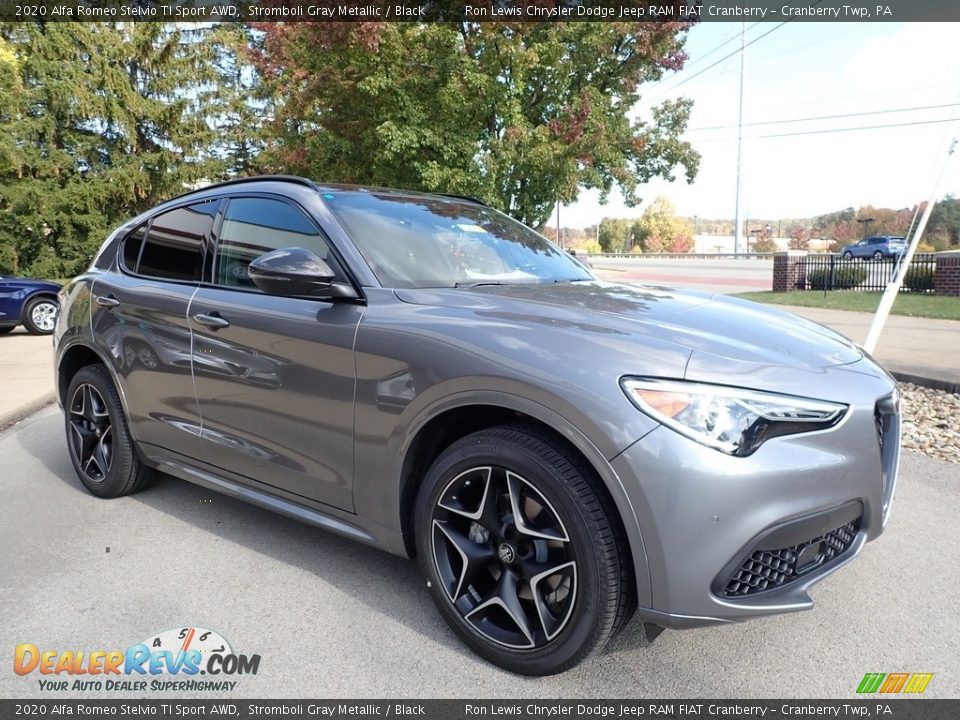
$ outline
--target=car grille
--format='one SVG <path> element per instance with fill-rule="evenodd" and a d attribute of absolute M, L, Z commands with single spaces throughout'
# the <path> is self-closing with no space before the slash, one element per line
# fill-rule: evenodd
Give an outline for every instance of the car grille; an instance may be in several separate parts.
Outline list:
<path fill-rule="evenodd" d="M 860 519 L 858 518 L 827 533 L 797 545 L 777 550 L 758 550 L 752 553 L 733 574 L 724 587 L 723 594 L 729 597 L 745 597 L 777 589 L 791 583 L 811 570 L 822 567 L 845 553 L 852 545 L 859 529 Z M 803 554 L 809 555 L 798 568 L 799 560 Z"/>

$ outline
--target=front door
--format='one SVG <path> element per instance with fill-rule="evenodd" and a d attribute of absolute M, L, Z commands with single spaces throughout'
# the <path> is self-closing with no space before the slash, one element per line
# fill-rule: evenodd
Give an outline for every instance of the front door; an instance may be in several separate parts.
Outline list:
<path fill-rule="evenodd" d="M 353 343 L 363 307 L 355 304 L 273 296 L 261 293 L 247 276 L 247 265 L 262 253 L 285 247 L 305 247 L 325 259 L 340 273 L 322 233 L 299 208 L 281 199 L 262 197 L 239 197 L 229 200 L 219 234 L 211 275 L 212 283 L 199 288 L 188 311 L 193 335 L 193 369 L 202 423 L 202 461 L 293 494 L 352 511 L 354 366 Z"/>

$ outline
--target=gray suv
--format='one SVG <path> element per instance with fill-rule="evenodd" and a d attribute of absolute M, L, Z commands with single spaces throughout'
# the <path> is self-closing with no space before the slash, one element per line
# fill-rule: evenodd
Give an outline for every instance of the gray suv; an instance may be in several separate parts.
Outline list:
<path fill-rule="evenodd" d="M 480 202 L 459 197 L 316 184 L 300 177 L 260 177 L 228 182 L 176 198 L 124 224 L 107 239 L 89 270 L 65 286 L 55 333 L 57 383 L 70 457 L 81 482 L 97 497 L 115 497 L 141 490 L 159 470 L 397 554 L 417 558 L 439 612 L 465 643 L 487 660 L 515 672 L 538 675 L 564 671 L 598 650 L 637 612 L 649 637 L 666 628 L 691 628 L 810 608 L 809 587 L 854 558 L 884 528 L 894 490 L 900 447 L 899 399 L 895 381 L 857 346 L 829 330 L 781 311 L 711 294 L 605 283 L 535 232 Z"/>
<path fill-rule="evenodd" d="M 904 253 L 906 249 L 905 237 L 879 236 L 864 238 L 856 243 L 845 246 L 842 251 L 842 257 L 846 259 L 859 258 L 871 258 L 877 260 L 898 257 Z"/>

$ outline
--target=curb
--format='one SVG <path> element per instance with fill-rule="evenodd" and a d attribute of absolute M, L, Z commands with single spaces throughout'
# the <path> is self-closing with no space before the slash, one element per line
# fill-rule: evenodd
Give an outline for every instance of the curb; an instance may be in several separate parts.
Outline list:
<path fill-rule="evenodd" d="M 5 412 L 0 412 L 0 430 L 3 430 L 26 418 L 51 404 L 55 401 L 55 393 L 51 390 L 39 397 L 10 410 Z"/>
<path fill-rule="evenodd" d="M 894 378 L 899 381 L 935 390 L 956 394 L 960 394 L 960 382 L 957 382 L 935 379 L 903 372 L 893 371 L 889 371 Z"/>

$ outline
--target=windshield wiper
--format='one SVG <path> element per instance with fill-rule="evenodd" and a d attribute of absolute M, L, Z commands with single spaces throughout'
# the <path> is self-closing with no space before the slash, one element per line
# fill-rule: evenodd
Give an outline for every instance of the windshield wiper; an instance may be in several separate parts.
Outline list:
<path fill-rule="evenodd" d="M 481 286 L 497 286 L 506 285 L 507 283 L 501 281 L 489 280 L 477 280 L 475 281 L 459 281 L 454 284 L 454 288 L 473 288 Z"/>

